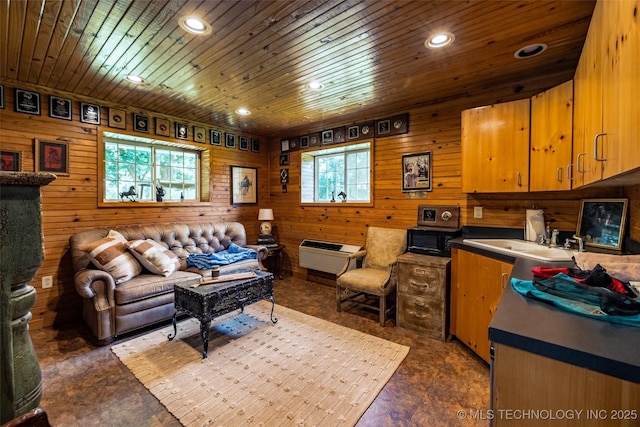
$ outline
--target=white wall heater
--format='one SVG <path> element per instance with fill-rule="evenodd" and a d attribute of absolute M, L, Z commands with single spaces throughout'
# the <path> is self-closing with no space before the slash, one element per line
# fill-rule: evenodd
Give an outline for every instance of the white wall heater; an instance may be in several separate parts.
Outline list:
<path fill-rule="evenodd" d="M 356 252 L 362 248 L 359 246 L 305 239 L 299 246 L 299 266 L 327 273 L 336 274 L 342 270 L 346 262 L 349 255 Z"/>

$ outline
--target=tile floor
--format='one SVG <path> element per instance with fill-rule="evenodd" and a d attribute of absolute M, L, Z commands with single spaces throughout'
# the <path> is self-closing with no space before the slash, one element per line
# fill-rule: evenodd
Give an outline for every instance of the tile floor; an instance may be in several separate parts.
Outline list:
<path fill-rule="evenodd" d="M 335 306 L 335 289 L 329 286 L 289 277 L 284 280 L 276 280 L 274 295 L 278 304 L 411 347 L 409 354 L 359 422 L 357 426 L 422 426 L 487 426 L 489 421 L 459 417 L 459 411 L 466 415 L 489 409 L 489 367 L 457 341 L 443 342 L 423 337 L 395 327 L 391 321 L 383 328 L 377 323 L 377 315 L 353 309 L 337 313 Z M 39 358 L 43 379 L 43 393 L 41 405 L 47 412 L 51 425 L 57 427 L 93 426 L 108 427 L 180 426 L 179 422 L 149 393 L 111 352 L 109 347 L 96 347 L 91 344 L 89 330 L 79 323 L 76 327 L 63 330 L 44 329 L 30 332 Z M 118 341 L 129 339 L 131 335 L 123 337 Z"/>

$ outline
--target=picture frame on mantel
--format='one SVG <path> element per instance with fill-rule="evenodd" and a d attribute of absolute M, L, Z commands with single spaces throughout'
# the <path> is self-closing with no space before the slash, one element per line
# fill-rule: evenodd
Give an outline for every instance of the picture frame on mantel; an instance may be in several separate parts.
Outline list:
<path fill-rule="evenodd" d="M 621 198 L 619 199 L 585 199 L 581 200 L 581 207 L 577 226 L 576 235 L 584 238 L 584 245 L 594 247 L 616 251 L 621 251 L 626 222 L 628 199 Z"/>
<path fill-rule="evenodd" d="M 231 166 L 231 201 L 232 205 L 240 205 L 257 204 L 257 188 L 258 184 L 257 179 L 257 168 L 238 166 Z"/>
<path fill-rule="evenodd" d="M 47 172 L 56 174 L 58 176 L 69 176 L 69 143 L 60 141 L 44 141 L 35 139 L 35 172 Z"/>

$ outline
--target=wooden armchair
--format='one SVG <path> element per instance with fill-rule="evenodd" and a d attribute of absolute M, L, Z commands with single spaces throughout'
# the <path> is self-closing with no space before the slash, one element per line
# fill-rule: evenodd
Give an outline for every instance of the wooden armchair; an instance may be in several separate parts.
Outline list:
<path fill-rule="evenodd" d="M 336 299 L 338 312 L 342 311 L 342 304 L 346 302 L 378 311 L 381 326 L 385 325 L 387 316 L 396 305 L 387 306 L 387 297 L 396 289 L 398 273 L 397 268 L 397 257 L 406 251 L 406 229 L 396 229 L 369 227 L 364 249 L 350 255 L 342 271 L 337 274 Z M 356 263 L 356 268 L 352 268 L 352 263 Z"/>

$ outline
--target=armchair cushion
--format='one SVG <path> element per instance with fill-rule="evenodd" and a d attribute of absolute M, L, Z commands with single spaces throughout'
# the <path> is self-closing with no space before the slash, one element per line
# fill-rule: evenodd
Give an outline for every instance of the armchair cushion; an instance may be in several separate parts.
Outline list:
<path fill-rule="evenodd" d="M 139 275 L 142 271 L 142 267 L 134 257 L 128 251 L 125 245 L 127 241 L 118 231 L 111 230 L 106 237 L 95 241 L 83 244 L 78 247 L 81 251 L 85 252 L 91 261 L 96 267 L 109 273 L 114 279 L 116 284 L 125 282 Z"/>
<path fill-rule="evenodd" d="M 360 268 L 356 269 L 353 269 L 340 276 L 338 280 L 342 286 L 356 292 L 364 292 L 368 294 L 379 296 L 387 295 L 394 288 L 390 286 L 384 286 L 389 283 L 390 275 L 388 270 L 384 270 L 371 268 Z"/>

